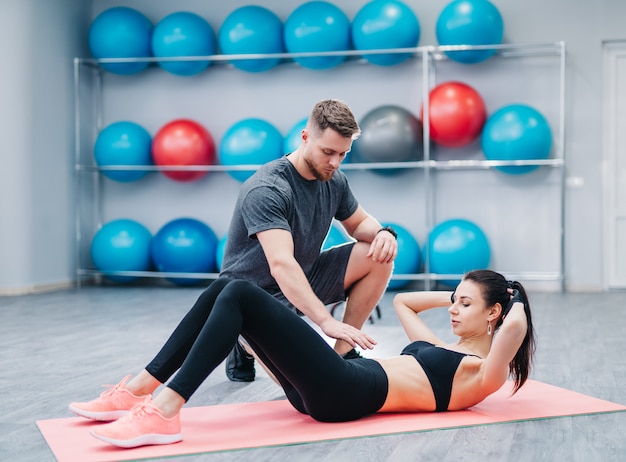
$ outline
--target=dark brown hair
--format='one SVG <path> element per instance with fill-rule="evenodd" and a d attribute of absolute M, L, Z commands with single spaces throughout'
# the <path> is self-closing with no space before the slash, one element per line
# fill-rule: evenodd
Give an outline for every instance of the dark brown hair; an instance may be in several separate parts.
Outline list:
<path fill-rule="evenodd" d="M 506 309 L 508 306 L 511 296 L 507 289 L 518 290 L 521 298 L 524 304 L 524 309 L 527 321 L 527 331 L 522 343 L 515 356 L 509 365 L 509 373 L 513 376 L 514 382 L 513 394 L 524 384 L 528 377 L 536 347 L 535 334 L 533 326 L 529 302 L 526 292 L 522 284 L 516 281 L 507 281 L 504 276 L 496 272 L 489 270 L 475 270 L 466 274 L 462 279 L 472 281 L 478 284 L 481 288 L 482 294 L 488 307 L 499 303 L 502 307 L 502 314 L 497 321 L 494 330 L 496 332 L 502 324 Z"/>
<path fill-rule="evenodd" d="M 350 108 L 342 101 L 331 99 L 318 102 L 314 107 L 309 118 L 309 123 L 311 127 L 322 132 L 328 128 L 330 128 L 346 138 L 356 139 L 360 134 L 360 128 Z"/>

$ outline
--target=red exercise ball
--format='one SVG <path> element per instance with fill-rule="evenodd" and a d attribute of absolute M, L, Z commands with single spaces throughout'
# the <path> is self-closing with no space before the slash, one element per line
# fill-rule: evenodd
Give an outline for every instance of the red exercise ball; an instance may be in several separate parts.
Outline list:
<path fill-rule="evenodd" d="M 216 149 L 214 140 L 210 133 L 200 124 L 192 120 L 184 119 L 176 119 L 163 126 L 153 138 L 152 153 L 154 164 L 160 166 L 177 166 L 210 165 L 214 163 Z M 184 182 L 197 180 L 206 175 L 207 171 L 186 171 L 162 170 L 164 175 L 174 180 Z"/>
<path fill-rule="evenodd" d="M 430 93 L 429 121 L 430 135 L 433 142 L 446 147 L 460 147 L 468 144 L 478 138 L 485 123 L 487 115 L 485 103 L 479 93 L 469 85 L 459 82 L 445 82 L 432 89 Z M 423 119 L 423 106 L 421 114 Z"/>

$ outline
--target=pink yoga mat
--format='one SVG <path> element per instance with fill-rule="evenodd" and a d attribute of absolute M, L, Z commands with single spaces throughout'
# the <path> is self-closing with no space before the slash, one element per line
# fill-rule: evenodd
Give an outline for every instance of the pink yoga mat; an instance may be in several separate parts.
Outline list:
<path fill-rule="evenodd" d="M 610 402 L 539 382 L 529 380 L 516 395 L 510 397 L 511 385 L 507 385 L 475 407 L 463 411 L 415 414 L 377 414 L 354 422 L 338 423 L 321 423 L 297 412 L 284 400 L 199 407 L 183 409 L 181 414 L 183 441 L 177 444 L 126 449 L 116 448 L 92 437 L 88 431 L 92 426 L 101 424 L 76 417 L 36 421 L 39 429 L 59 462 L 106 461 L 119 461 L 193 454 L 239 449 L 264 447 L 423 431 L 566 416 L 626 411 L 626 406 Z"/>

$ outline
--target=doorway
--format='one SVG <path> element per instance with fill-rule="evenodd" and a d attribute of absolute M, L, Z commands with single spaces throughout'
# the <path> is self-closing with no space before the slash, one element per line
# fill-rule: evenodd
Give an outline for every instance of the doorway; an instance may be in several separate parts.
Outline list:
<path fill-rule="evenodd" d="M 605 288 L 610 289 L 626 289 L 626 40 L 622 41 L 607 41 L 603 43 L 603 135 L 604 145 L 603 149 L 604 167 L 604 209 L 603 213 L 604 227 L 604 254 Z"/>

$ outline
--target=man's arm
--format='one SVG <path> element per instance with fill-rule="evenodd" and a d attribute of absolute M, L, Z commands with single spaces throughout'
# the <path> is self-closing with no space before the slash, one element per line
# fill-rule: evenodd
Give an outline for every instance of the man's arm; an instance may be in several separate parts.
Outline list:
<path fill-rule="evenodd" d="M 316 296 L 309 283 L 304 272 L 294 257 L 294 245 L 291 233 L 281 229 L 272 229 L 257 233 L 257 237 L 262 247 L 269 265 L 271 275 L 276 281 L 282 292 L 289 301 L 320 327 L 325 334 L 332 338 L 343 340 L 353 346 L 357 345 L 364 349 L 372 349 L 376 342 L 368 335 L 350 325 L 335 320 L 326 308 L 322 301 Z"/>
<path fill-rule="evenodd" d="M 342 224 L 350 236 L 360 242 L 370 243 L 370 248 L 367 256 L 375 262 L 382 263 L 389 263 L 393 261 L 397 255 L 398 248 L 395 235 L 387 231 L 381 231 L 382 226 L 375 218 L 370 215 L 359 205 L 356 211 L 348 218 L 342 221 Z"/>

